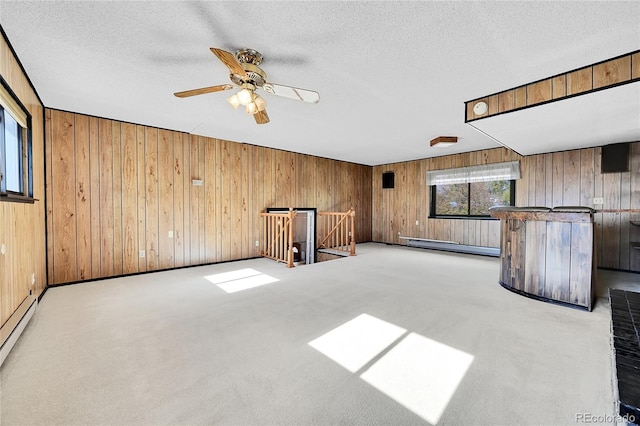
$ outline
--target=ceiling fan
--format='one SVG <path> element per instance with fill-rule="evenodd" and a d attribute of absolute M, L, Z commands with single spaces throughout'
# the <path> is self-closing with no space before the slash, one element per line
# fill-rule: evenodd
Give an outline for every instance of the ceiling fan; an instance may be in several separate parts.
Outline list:
<path fill-rule="evenodd" d="M 259 66 L 263 59 L 263 55 L 252 49 L 241 49 L 236 51 L 235 55 L 227 51 L 213 47 L 209 49 L 227 66 L 230 71 L 230 79 L 233 84 L 224 84 L 177 92 L 173 95 L 181 98 L 233 89 L 235 87 L 241 87 L 240 91 L 230 97 L 227 101 L 236 108 L 241 105 L 245 107 L 247 113 L 253 115 L 257 124 L 265 124 L 270 121 L 266 111 L 266 103 L 262 97 L 255 93 L 256 89 L 261 88 L 266 92 L 273 95 L 280 96 L 311 103 L 319 103 L 319 94 L 314 91 L 276 84 L 267 81 L 266 73 Z"/>

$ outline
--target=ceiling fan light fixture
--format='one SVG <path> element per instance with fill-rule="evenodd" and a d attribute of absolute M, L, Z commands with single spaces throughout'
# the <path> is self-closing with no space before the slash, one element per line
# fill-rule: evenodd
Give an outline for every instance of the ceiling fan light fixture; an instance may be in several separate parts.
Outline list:
<path fill-rule="evenodd" d="M 447 147 L 452 145 L 456 143 L 458 138 L 454 136 L 440 136 L 436 138 L 435 138 L 430 141 L 430 146 L 433 147 Z"/>
<path fill-rule="evenodd" d="M 266 102 L 263 98 L 258 95 L 255 96 L 254 102 L 257 108 L 257 111 L 264 111 L 266 107 Z"/>
<path fill-rule="evenodd" d="M 244 88 L 238 92 L 236 96 L 237 96 L 238 100 L 241 105 L 246 106 L 253 101 L 253 92 L 245 88 Z"/>
<path fill-rule="evenodd" d="M 228 103 L 234 107 L 236 110 L 240 104 L 240 102 L 237 95 L 235 94 L 233 95 L 227 99 Z"/>
<path fill-rule="evenodd" d="M 258 112 L 258 108 L 255 102 L 249 102 L 251 103 L 247 104 L 245 109 L 247 114 L 255 114 Z"/>

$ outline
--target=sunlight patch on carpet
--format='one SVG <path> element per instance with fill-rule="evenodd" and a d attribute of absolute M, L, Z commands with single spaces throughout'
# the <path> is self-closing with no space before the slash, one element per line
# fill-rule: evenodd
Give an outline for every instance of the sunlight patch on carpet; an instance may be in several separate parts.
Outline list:
<path fill-rule="evenodd" d="M 379 356 L 360 376 L 362 380 L 433 425 L 437 424 L 448 404 L 473 361 L 474 356 L 413 332 L 405 335 L 408 330 L 367 314 L 362 314 L 308 343 L 312 347 L 351 372 L 355 373 Z"/>
<path fill-rule="evenodd" d="M 334 329 L 309 343 L 309 345 L 351 372 L 357 371 L 402 335 L 407 330 L 366 314 L 361 315 Z"/>
<path fill-rule="evenodd" d="M 210 275 L 203 277 L 206 279 L 228 293 L 232 293 L 269 284 L 280 280 L 251 268 L 245 268 L 238 270 Z"/>
<path fill-rule="evenodd" d="M 366 371 L 360 377 L 369 384 L 432 424 L 437 424 L 452 397 L 474 359 L 472 355 L 412 332 L 407 336 Z"/>

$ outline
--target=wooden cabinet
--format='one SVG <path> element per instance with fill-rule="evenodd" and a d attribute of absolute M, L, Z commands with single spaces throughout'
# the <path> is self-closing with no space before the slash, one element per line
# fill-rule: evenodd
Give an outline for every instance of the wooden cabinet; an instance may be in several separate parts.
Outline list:
<path fill-rule="evenodd" d="M 553 210 L 546 208 L 506 207 L 492 210 L 491 215 L 501 219 L 501 261 L 500 284 L 505 287 L 518 293 L 541 300 L 571 305 L 591 310 L 593 304 L 595 287 L 594 230 L 593 211 L 588 208 L 557 208 Z"/>

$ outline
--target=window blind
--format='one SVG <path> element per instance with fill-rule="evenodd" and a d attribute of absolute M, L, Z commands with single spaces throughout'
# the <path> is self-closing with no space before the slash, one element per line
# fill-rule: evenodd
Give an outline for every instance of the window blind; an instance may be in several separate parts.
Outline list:
<path fill-rule="evenodd" d="M 0 104 L 5 110 L 11 114 L 11 115 L 22 128 L 27 128 L 27 115 L 26 113 L 3 86 L 4 85 L 0 85 Z"/>
<path fill-rule="evenodd" d="M 511 162 L 497 163 L 459 168 L 431 171 L 427 171 L 427 185 L 445 185 L 465 183 L 494 181 L 499 180 L 513 180 L 521 178 L 519 161 L 513 161 Z"/>

